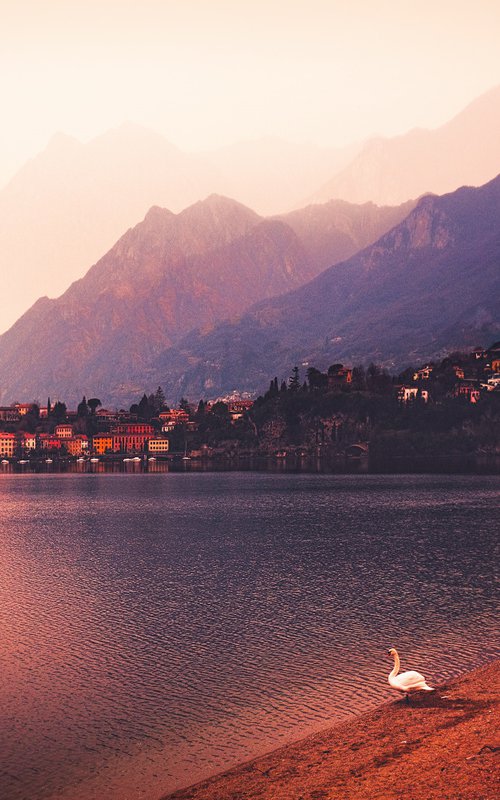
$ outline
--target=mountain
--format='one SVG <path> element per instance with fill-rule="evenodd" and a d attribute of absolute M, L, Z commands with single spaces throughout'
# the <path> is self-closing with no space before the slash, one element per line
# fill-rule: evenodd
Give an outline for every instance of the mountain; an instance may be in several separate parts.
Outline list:
<path fill-rule="evenodd" d="M 378 204 L 396 205 L 429 192 L 440 194 L 452 191 L 463 185 L 480 186 L 500 172 L 500 85 L 475 100 L 449 122 L 434 130 L 415 129 L 404 135 L 391 138 L 376 138 L 368 141 L 351 162 L 310 197 L 309 202 L 322 202 L 334 198 L 340 198 L 353 203 L 372 201 Z"/>
<path fill-rule="evenodd" d="M 142 218 L 152 205 L 167 207 L 177 212 L 213 192 L 237 197 L 263 213 L 276 213 L 292 208 L 296 200 L 311 193 L 322 177 L 347 163 L 353 151 L 290 145 L 277 140 L 249 143 L 199 155 L 184 153 L 158 134 L 129 122 L 84 144 L 62 134 L 56 135 L 41 154 L 28 162 L 0 192 L 0 262 L 3 274 L 2 297 L 0 301 L 0 331 L 7 329 L 42 293 L 57 297 L 93 263 L 107 251 L 124 231 Z"/>
<path fill-rule="evenodd" d="M 261 391 L 273 375 L 287 377 L 293 365 L 324 367 L 336 362 L 354 364 L 375 361 L 395 370 L 451 351 L 497 340 L 500 333 L 500 176 L 480 188 L 465 187 L 445 196 L 424 196 L 406 218 L 376 242 L 348 260 L 328 269 L 304 286 L 281 297 L 260 303 L 235 322 L 221 324 L 207 336 L 195 331 L 156 359 L 151 374 L 159 378 L 170 397 L 217 396 L 233 390 Z"/>
<path fill-rule="evenodd" d="M 1 402 L 23 397 L 60 396 L 73 403 L 84 393 L 98 394 L 116 403 L 128 402 L 145 389 L 155 360 L 194 328 L 205 333 L 223 319 L 234 319 L 256 301 L 282 294 L 307 282 L 321 271 L 325 263 L 334 263 L 391 227 L 395 218 L 403 219 L 409 208 L 350 207 L 344 203 L 329 203 L 279 218 L 263 218 L 237 202 L 214 194 L 177 214 L 158 207 L 151 208 L 143 222 L 131 229 L 85 275 L 56 300 L 41 298 L 0 339 Z"/>

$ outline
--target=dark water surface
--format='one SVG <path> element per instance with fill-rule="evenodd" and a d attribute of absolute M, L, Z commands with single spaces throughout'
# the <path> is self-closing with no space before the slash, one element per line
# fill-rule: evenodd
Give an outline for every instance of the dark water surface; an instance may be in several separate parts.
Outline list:
<path fill-rule="evenodd" d="M 389 645 L 400 649 L 403 668 L 418 668 L 433 684 L 498 655 L 500 637 L 495 618 L 495 544 L 498 540 L 498 478 L 489 476 L 357 476 L 210 473 L 202 474 L 72 475 L 5 475 L 0 477 L 0 799 L 122 800 L 149 799 L 388 699 Z"/>

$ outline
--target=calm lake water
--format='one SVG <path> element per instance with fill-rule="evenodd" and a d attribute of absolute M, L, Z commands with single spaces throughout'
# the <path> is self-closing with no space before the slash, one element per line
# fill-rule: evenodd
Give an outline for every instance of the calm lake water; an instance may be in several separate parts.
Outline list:
<path fill-rule="evenodd" d="M 202 474 L 72 475 L 0 475 L 0 797 L 4 800 L 137 800 L 154 800 L 169 791 L 392 697 L 385 678 L 392 665 L 386 654 L 389 645 L 399 648 L 403 667 L 422 670 L 431 685 L 499 655 L 500 637 L 496 621 L 495 544 L 498 540 L 498 478 L 489 476 L 352 476 L 233 473 Z"/>

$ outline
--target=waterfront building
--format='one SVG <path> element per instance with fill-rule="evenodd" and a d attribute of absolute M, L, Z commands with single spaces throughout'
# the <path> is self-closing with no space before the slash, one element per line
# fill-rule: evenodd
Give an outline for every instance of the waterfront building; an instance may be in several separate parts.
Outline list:
<path fill-rule="evenodd" d="M 148 440 L 147 445 L 148 452 L 152 454 L 164 454 L 168 452 L 169 448 L 169 442 L 168 438 L 164 437 L 155 437 Z"/>
<path fill-rule="evenodd" d="M 6 457 L 13 457 L 15 452 L 16 444 L 16 436 L 14 433 L 0 432 L 0 455 Z"/>
<path fill-rule="evenodd" d="M 82 434 L 78 434 L 70 438 L 64 440 L 64 444 L 67 449 L 68 453 L 73 456 L 79 456 L 88 451 L 89 442 L 87 436 Z"/>
<path fill-rule="evenodd" d="M 37 442 L 36 441 L 36 434 L 27 432 L 22 432 L 22 437 L 21 444 L 24 450 L 35 450 Z"/>
<path fill-rule="evenodd" d="M 101 455 L 113 452 L 114 448 L 114 437 L 109 433 L 97 433 L 92 438 L 92 446 L 93 450 L 96 454 Z"/>
<path fill-rule="evenodd" d="M 43 434 L 39 434 L 39 442 L 40 446 L 44 449 L 61 449 L 63 442 L 60 438 L 54 435 L 46 433 L 41 433 Z"/>

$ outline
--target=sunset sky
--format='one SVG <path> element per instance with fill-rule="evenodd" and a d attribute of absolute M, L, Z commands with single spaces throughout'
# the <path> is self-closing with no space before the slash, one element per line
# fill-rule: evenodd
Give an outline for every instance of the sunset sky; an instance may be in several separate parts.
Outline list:
<path fill-rule="evenodd" d="M 21 0 L 1 0 L 0 61 L 2 80 L 2 123 L 0 157 L 0 186 L 29 158 L 41 150 L 54 133 L 61 130 L 84 141 L 128 119 L 155 129 L 183 149 L 199 150 L 266 135 L 327 145 L 341 145 L 376 134 L 394 135 L 415 126 L 434 127 L 442 124 L 477 96 L 500 82 L 500 5 L 497 0 L 423 0 L 418 3 L 401 0 L 227 0 Z"/>

